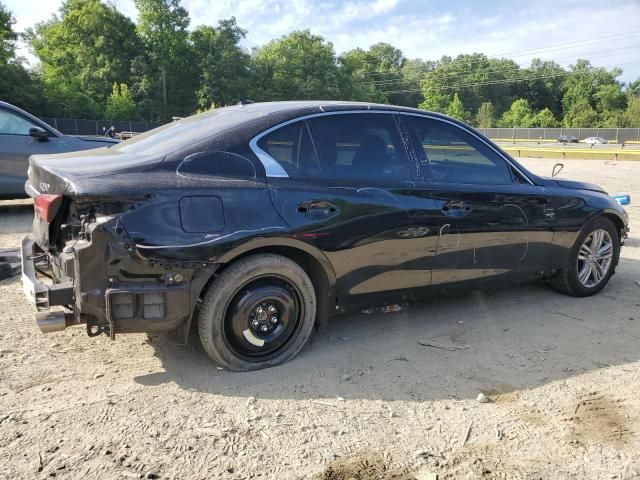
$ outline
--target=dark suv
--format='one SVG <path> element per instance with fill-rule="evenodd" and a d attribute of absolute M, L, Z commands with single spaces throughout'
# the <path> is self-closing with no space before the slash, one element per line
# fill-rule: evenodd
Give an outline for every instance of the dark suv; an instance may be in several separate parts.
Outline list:
<path fill-rule="evenodd" d="M 531 278 L 544 278 L 556 289 L 575 296 L 592 295 L 604 287 L 615 269 L 628 221 L 624 208 L 593 184 L 535 176 L 471 127 L 445 116 L 416 109 L 358 103 L 328 102 L 282 102 L 236 106 L 214 110 L 164 126 L 107 149 L 31 158 L 28 191 L 34 198 L 36 214 L 32 239 L 23 240 L 24 289 L 39 311 L 37 321 L 43 331 L 56 331 L 73 324 L 85 324 L 89 335 L 181 329 L 186 341 L 191 324 L 196 325 L 205 350 L 218 363 L 231 370 L 251 370 L 283 363 L 300 351 L 316 325 L 347 308 L 421 297 L 427 289 L 458 284 L 467 288 Z M 65 305 L 67 312 L 49 312 L 52 305 Z"/>

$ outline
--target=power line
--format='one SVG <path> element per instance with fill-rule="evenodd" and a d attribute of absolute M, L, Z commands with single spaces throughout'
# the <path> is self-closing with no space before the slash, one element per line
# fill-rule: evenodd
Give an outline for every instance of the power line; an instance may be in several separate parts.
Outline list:
<path fill-rule="evenodd" d="M 521 68 L 533 68 L 530 63 L 517 64 L 513 67 L 507 66 L 501 68 L 469 70 L 465 71 L 449 72 L 439 74 L 438 79 L 458 78 L 475 74 L 506 73 L 520 71 Z M 586 54 L 584 55 L 590 60 L 595 58 L 599 58 L 626 54 L 628 50 L 640 49 L 640 44 L 611 50 L 603 50 Z M 368 85 L 377 86 L 393 84 L 414 83 L 422 81 L 422 79 L 405 80 L 398 78 L 397 79 L 379 80 L 366 82 Z M 567 56 L 548 60 L 546 61 L 565 63 L 563 60 L 576 58 L 573 56 Z M 559 63 L 558 66 L 563 67 Z"/>
<path fill-rule="evenodd" d="M 532 54 L 529 52 L 540 51 L 537 53 L 549 53 L 542 51 L 553 47 L 553 49 L 547 51 L 556 51 L 566 49 L 576 48 L 576 44 L 583 43 L 606 43 L 607 41 L 618 40 L 622 37 L 632 37 L 640 34 L 640 31 L 633 31 L 629 32 L 624 32 L 617 34 L 612 34 L 603 36 L 593 37 L 588 39 L 560 44 L 555 44 L 544 47 L 539 47 L 535 49 L 520 51 L 507 52 L 507 53 L 486 56 L 487 59 L 495 59 L 499 58 L 512 59 L 510 58 L 505 58 L 507 54 L 515 57 L 526 56 Z M 381 71 L 365 73 L 361 76 L 364 78 L 375 76 L 384 75 L 391 73 L 398 73 L 394 70 L 388 70 L 384 71 Z M 425 66 L 417 70 L 421 71 L 426 71 L 429 67 Z M 476 60 L 476 62 L 484 59 L 485 58 Z M 602 39 L 608 39 L 603 42 Z"/>
<path fill-rule="evenodd" d="M 606 35 L 595 37 L 591 37 L 587 39 L 580 40 L 572 42 L 564 43 L 553 44 L 528 50 L 511 52 L 507 52 L 494 55 L 492 56 L 502 56 L 520 54 L 529 54 L 526 52 L 532 52 L 549 48 L 565 45 L 573 45 L 581 43 L 591 43 L 596 40 L 600 40 L 605 38 L 609 38 L 629 35 L 633 36 L 634 35 L 640 34 L 640 31 L 631 31 L 629 32 L 624 32 L 613 34 Z"/>
<path fill-rule="evenodd" d="M 451 86 L 446 86 L 446 85 L 434 87 L 437 90 L 452 90 L 473 87 L 479 86 L 501 84 L 544 79 L 553 78 L 570 74 L 572 72 L 564 72 L 560 73 L 534 76 L 527 76 L 520 78 L 503 79 L 484 82 L 480 82 Z M 408 93 L 419 92 L 423 89 L 403 89 L 405 90 L 384 91 L 379 93 L 385 94 Z M 635 62 L 630 62 L 608 65 L 601 67 L 604 68 L 613 67 L 625 65 L 640 64 L 640 60 Z"/>

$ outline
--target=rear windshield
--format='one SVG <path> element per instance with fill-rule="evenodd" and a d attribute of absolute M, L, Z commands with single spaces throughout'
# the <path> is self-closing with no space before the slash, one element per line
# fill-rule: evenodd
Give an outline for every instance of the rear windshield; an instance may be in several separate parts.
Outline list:
<path fill-rule="evenodd" d="M 192 145 L 226 129 L 235 126 L 256 116 L 243 110 L 241 106 L 232 106 L 209 111 L 199 114 L 161 126 L 114 145 L 110 149 L 128 153 L 165 154 Z"/>

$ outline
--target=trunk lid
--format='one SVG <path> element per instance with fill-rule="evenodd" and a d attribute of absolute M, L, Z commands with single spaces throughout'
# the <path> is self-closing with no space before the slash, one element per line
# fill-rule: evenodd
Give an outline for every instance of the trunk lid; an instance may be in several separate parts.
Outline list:
<path fill-rule="evenodd" d="M 29 159 L 28 181 L 26 187 L 27 193 L 32 197 L 38 194 L 58 194 L 75 196 L 85 194 L 95 193 L 96 181 L 91 180 L 106 177 L 112 178 L 117 175 L 128 173 L 142 172 L 153 168 L 162 162 L 163 157 L 143 155 L 133 155 L 120 151 L 107 148 L 101 148 L 92 150 L 48 155 L 32 155 Z"/>
<path fill-rule="evenodd" d="M 118 191 L 136 184 L 138 179 L 129 175 L 150 170 L 162 162 L 163 157 L 139 155 L 134 155 L 106 148 L 51 155 L 34 155 L 29 158 L 28 178 L 25 188 L 29 196 L 34 198 L 46 196 L 62 196 L 62 201 L 51 218 L 46 218 L 43 208 L 36 208 L 32 228 L 35 241 L 45 250 L 54 251 L 65 242 L 63 229 L 71 235 L 78 230 L 81 220 L 81 213 L 75 208 L 78 201 L 92 198 L 107 197 Z"/>

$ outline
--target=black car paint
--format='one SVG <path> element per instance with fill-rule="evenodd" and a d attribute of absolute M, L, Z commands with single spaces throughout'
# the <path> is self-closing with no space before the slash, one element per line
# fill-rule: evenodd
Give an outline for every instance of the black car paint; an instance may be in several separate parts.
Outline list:
<path fill-rule="evenodd" d="M 4 134 L 0 131 L 0 198 L 18 198 L 25 197 L 25 182 L 27 178 L 28 159 L 30 155 L 52 154 L 99 148 L 115 144 L 119 142 L 109 138 L 65 135 L 36 117 L 10 104 L 0 101 L 0 111 L 4 111 L 25 120 L 47 134 L 41 138 L 25 134 Z"/>
<path fill-rule="evenodd" d="M 166 330 L 183 326 L 187 332 L 198 298 L 218 271 L 234 260 L 252 252 L 275 252 L 291 257 L 310 271 L 318 297 L 318 320 L 323 323 L 335 310 L 424 292 L 430 286 L 458 283 L 472 285 L 490 278 L 508 281 L 550 275 L 562 263 L 584 223 L 596 215 L 609 215 L 624 237 L 628 219 L 623 209 L 596 186 L 535 176 L 478 133 L 472 133 L 502 155 L 528 182 L 497 186 L 437 184 L 426 179 L 409 137 L 403 136 L 411 164 L 412 178 L 405 181 L 321 180 L 309 181 L 267 177 L 264 166 L 248 144 L 256 136 L 269 128 L 304 116 L 343 112 L 383 112 L 401 115 L 428 115 L 472 132 L 466 125 L 440 115 L 408 108 L 341 102 L 287 102 L 230 107 L 222 120 L 202 114 L 162 128 L 161 141 L 137 152 L 136 142 L 114 148 L 63 155 L 32 157 L 28 191 L 32 197 L 40 193 L 61 193 L 67 198 L 52 225 L 35 218 L 33 253 L 47 252 L 56 280 L 73 284 L 73 293 L 65 301 L 73 307 L 76 322 L 99 326 L 110 333 Z M 163 319 L 153 321 L 139 317 L 120 321 L 111 317 L 109 299 L 123 291 L 160 291 L 171 308 Z M 245 158 L 253 167 L 243 176 L 226 171 L 223 164 L 215 175 L 182 174 L 185 160 L 204 152 L 222 151 Z M 215 219 L 187 214 L 181 204 L 206 199 Z M 213 121 L 223 122 L 213 133 Z"/>

